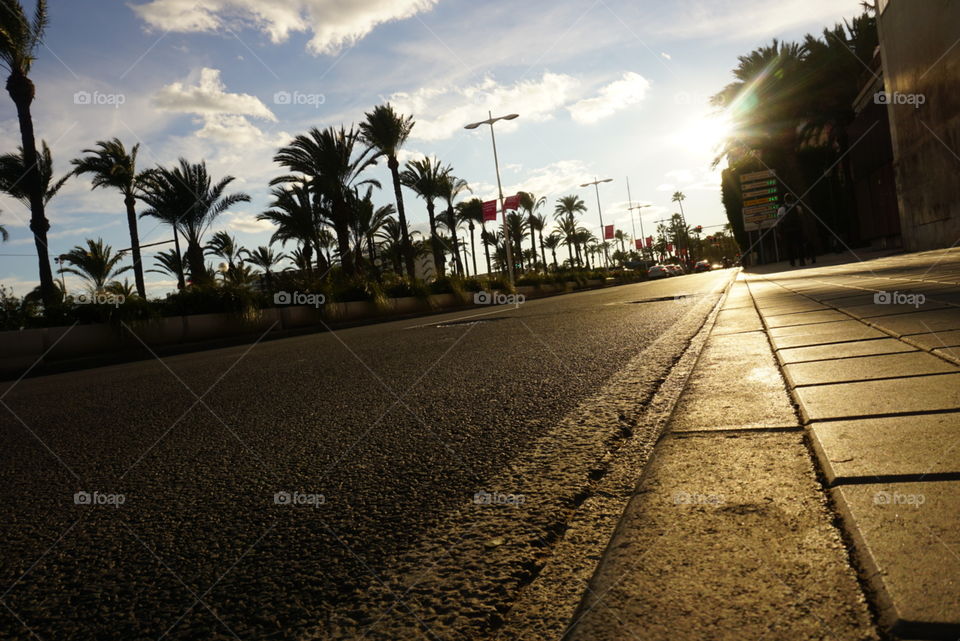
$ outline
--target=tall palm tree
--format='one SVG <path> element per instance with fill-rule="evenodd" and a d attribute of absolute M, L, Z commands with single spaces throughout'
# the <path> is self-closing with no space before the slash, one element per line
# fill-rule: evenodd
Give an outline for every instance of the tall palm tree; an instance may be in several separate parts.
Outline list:
<path fill-rule="evenodd" d="M 527 217 L 527 225 L 529 229 L 531 238 L 531 247 L 533 254 L 532 267 L 536 270 L 536 258 L 537 254 L 536 243 L 536 235 L 538 231 L 542 234 L 543 224 L 545 224 L 545 218 L 537 216 L 537 212 L 546 202 L 546 197 L 538 197 L 531 193 L 527 192 L 520 192 L 520 207 Z"/>
<path fill-rule="evenodd" d="M 136 159 L 140 143 L 134 145 L 128 154 L 123 144 L 117 137 L 107 141 L 97 141 L 95 149 L 85 149 L 82 153 L 88 155 L 71 161 L 75 168 L 73 173 L 77 175 L 87 173 L 92 175 L 92 190 L 101 187 L 113 187 L 123 194 L 131 243 L 134 276 L 138 294 L 142 297 L 146 296 L 135 207 L 136 201 L 135 195 L 139 178 L 136 169 Z"/>
<path fill-rule="evenodd" d="M 470 234 L 472 267 L 474 276 L 478 274 L 476 262 L 475 239 L 475 227 L 478 222 L 483 229 L 484 224 L 482 204 L 481 200 L 477 198 L 473 198 L 468 200 L 462 201 L 456 205 L 457 215 L 461 223 L 467 223 Z M 487 268 L 487 272 L 490 273 L 490 266 L 489 249 L 485 244 Z"/>
<path fill-rule="evenodd" d="M 571 215 L 566 214 L 557 219 L 557 230 L 561 236 L 563 244 L 567 245 L 571 267 L 582 266 L 579 247 L 577 240 L 577 233 L 578 229 L 576 219 Z"/>
<path fill-rule="evenodd" d="M 184 235 L 188 244 L 186 255 L 192 279 L 196 284 L 206 284 L 212 280 L 205 262 L 203 247 L 203 236 L 216 218 L 237 203 L 250 201 L 250 196 L 244 193 L 225 194 L 226 189 L 235 178 L 227 175 L 214 185 L 204 162 L 193 164 L 180 157 L 177 167 L 170 168 L 160 167 L 149 170 L 142 175 L 138 198 L 150 207 L 140 217 L 151 216 L 179 229 Z"/>
<path fill-rule="evenodd" d="M 570 243 L 573 243 L 576 252 L 578 264 L 582 267 L 580 244 L 577 235 L 576 217 L 581 214 L 585 213 L 587 210 L 585 203 L 579 196 L 573 195 L 568 195 L 560 198 L 555 205 L 554 216 L 561 228 L 569 248 Z"/>
<path fill-rule="evenodd" d="M 542 246 L 550 250 L 552 255 L 553 263 L 555 269 L 558 268 L 556 253 L 556 249 L 563 243 L 563 237 L 557 233 L 552 233 L 542 240 Z"/>
<path fill-rule="evenodd" d="M 453 241 L 453 251 L 458 273 L 462 275 L 465 270 L 461 258 L 457 228 L 460 222 L 454 209 L 454 200 L 461 194 L 465 192 L 473 193 L 466 180 L 454 176 L 451 169 L 446 172 L 441 183 L 440 196 L 447 202 L 447 208 L 444 214 L 443 222 L 451 234 Z"/>
<path fill-rule="evenodd" d="M 435 212 L 435 201 L 442 196 L 442 186 L 446 175 L 449 171 L 449 167 L 443 167 L 438 159 L 423 158 L 418 160 L 408 161 L 400 177 L 402 184 L 410 189 L 425 201 L 429 220 L 431 248 L 436 272 L 439 278 L 444 275 L 444 264 L 443 253 L 438 233 Z"/>
<path fill-rule="evenodd" d="M 506 221 L 509 232 L 514 259 L 519 261 L 521 271 L 524 267 L 522 243 L 529 226 L 527 219 L 519 211 L 507 214 Z"/>
<path fill-rule="evenodd" d="M 390 217 L 385 220 L 376 233 L 376 238 L 379 242 L 380 251 L 383 256 L 392 263 L 393 270 L 398 274 L 403 275 L 403 263 L 405 255 L 402 239 L 400 224 L 397 218 Z"/>
<path fill-rule="evenodd" d="M 387 158 L 387 164 L 391 174 L 401 234 L 401 244 L 408 276 L 414 278 L 414 255 L 410 240 L 403 199 L 397 154 L 406 142 L 415 123 L 412 117 L 397 114 L 389 103 L 375 107 L 372 111 L 365 114 L 365 121 L 359 124 L 362 140 Z"/>
<path fill-rule="evenodd" d="M 119 264 L 123 259 L 122 255 L 113 253 L 112 246 L 104 244 L 102 238 L 96 240 L 86 239 L 86 248 L 82 246 L 76 246 L 62 256 L 62 260 L 72 267 L 63 267 L 61 271 L 79 276 L 86 282 L 91 293 L 103 291 L 106 285 L 120 274 L 132 269 L 129 265 L 117 268 Z"/>
<path fill-rule="evenodd" d="M 50 226 L 45 214 L 45 191 L 38 170 L 36 142 L 31 111 L 31 105 L 35 97 L 35 87 L 28 75 L 33 61 L 36 48 L 40 44 L 48 21 L 46 0 L 37 0 L 32 21 L 28 19 L 21 3 L 16 0 L 2 0 L 0 15 L 0 64 L 10 73 L 5 86 L 16 107 L 21 138 L 24 173 L 20 176 L 31 212 L 30 228 L 34 235 L 34 241 L 38 256 L 41 297 L 45 307 L 52 307 L 59 299 L 50 264 L 47 243 L 47 233 Z"/>
<path fill-rule="evenodd" d="M 292 142 L 280 149 L 273 160 L 295 173 L 271 180 L 271 185 L 308 182 L 315 198 L 322 198 L 328 205 L 327 216 L 335 232 L 343 270 L 348 276 L 355 273 L 354 261 L 350 261 L 350 225 L 353 214 L 350 198 L 353 189 L 368 185 L 380 188 L 380 183 L 373 179 L 362 179 L 363 173 L 369 168 L 376 165 L 376 158 L 372 148 L 361 148 L 360 132 L 351 127 L 348 131 L 342 126 L 338 129 L 331 127 L 322 130 L 313 127 L 306 135 L 297 135 Z"/>
<path fill-rule="evenodd" d="M 239 245 L 234 237 L 225 231 L 218 231 L 213 235 L 208 243 L 204 246 L 204 251 L 219 257 L 226 261 L 228 268 L 233 269 L 240 258 L 245 249 Z"/>

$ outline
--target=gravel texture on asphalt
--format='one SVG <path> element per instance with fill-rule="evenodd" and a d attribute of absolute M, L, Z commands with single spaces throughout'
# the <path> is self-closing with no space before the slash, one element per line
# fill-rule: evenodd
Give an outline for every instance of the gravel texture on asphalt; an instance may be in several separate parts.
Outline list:
<path fill-rule="evenodd" d="M 7 383 L 1 386 L 0 435 L 4 444 L 0 474 L 0 639 L 81 639 L 360 638 L 377 618 L 402 615 L 369 595 L 390 590 L 383 579 L 440 541 L 426 540 L 451 514 L 481 508 L 470 503 L 477 491 L 522 493 L 522 488 L 492 487 L 492 482 L 527 464 L 565 416 L 597 391 L 632 358 L 691 314 L 705 314 L 709 307 L 670 299 L 636 305 L 625 302 L 713 291 L 730 276 L 723 272 L 541 299 L 513 308 L 495 308 L 389 323 Z M 496 625 L 497 604 L 479 599 L 464 582 L 457 611 L 430 613 L 455 639 L 464 618 L 481 617 L 480 631 Z M 515 568 L 528 552 L 488 540 L 489 555 L 469 562 Z M 591 469 L 597 449 L 561 449 L 553 470 Z M 522 568 L 500 582 L 503 604 L 531 572 Z M 655 364 L 665 368 L 684 348 L 680 339 Z M 544 523 L 519 521 L 516 527 L 535 539 Z M 453 565 L 449 572 L 469 576 L 469 567 Z M 563 500 L 559 493 L 541 504 Z"/>

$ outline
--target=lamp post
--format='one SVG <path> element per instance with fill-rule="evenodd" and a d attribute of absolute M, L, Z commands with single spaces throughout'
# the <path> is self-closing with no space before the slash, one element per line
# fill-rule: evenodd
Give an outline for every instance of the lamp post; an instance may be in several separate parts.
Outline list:
<path fill-rule="evenodd" d="M 605 257 L 605 266 L 609 268 L 609 262 L 608 249 L 606 245 L 605 232 L 602 215 L 602 211 L 600 203 L 598 185 L 601 183 L 613 182 L 613 178 L 606 178 L 582 184 L 581 187 L 584 188 L 591 186 L 591 185 L 595 187 L 596 196 L 601 229 L 601 241 L 603 245 Z"/>
<path fill-rule="evenodd" d="M 636 230 L 633 215 L 633 210 L 640 210 L 644 208 L 650 207 L 653 205 L 647 204 L 633 206 L 629 183 L 629 179 L 628 176 L 626 180 L 628 195 L 628 211 L 630 211 L 631 218 L 631 222 L 633 230 L 634 238 L 636 238 Z M 638 214 L 641 230 L 641 259 L 644 259 L 646 247 L 646 240 L 645 233 L 643 229 L 642 219 L 642 215 Z"/>
<path fill-rule="evenodd" d="M 505 250 L 508 267 L 508 277 L 511 287 L 514 282 L 514 268 L 510 235 L 509 229 L 504 208 L 504 198 L 499 169 L 499 165 L 493 124 L 498 121 L 503 120 L 512 120 L 518 118 L 519 114 L 510 114 L 494 118 L 492 112 L 488 111 L 488 119 L 468 124 L 463 128 L 471 130 L 485 124 L 489 125 L 493 150 L 501 212 L 503 217 L 503 229 L 505 244 Z"/>

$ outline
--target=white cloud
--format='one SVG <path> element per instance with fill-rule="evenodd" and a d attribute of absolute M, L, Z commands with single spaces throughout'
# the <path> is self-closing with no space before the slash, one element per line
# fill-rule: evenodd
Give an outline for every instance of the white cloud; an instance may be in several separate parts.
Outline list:
<path fill-rule="evenodd" d="M 240 212 L 224 214 L 227 221 L 226 228 L 230 230 L 245 233 L 255 234 L 265 232 L 273 232 L 274 226 L 271 222 L 257 219 L 255 214 Z"/>
<path fill-rule="evenodd" d="M 251 95 L 227 93 L 226 88 L 220 77 L 220 70 L 203 67 L 200 71 L 197 85 L 190 85 L 180 82 L 175 82 L 162 88 L 154 96 L 154 103 L 160 108 L 175 112 L 207 116 L 224 114 L 257 117 L 276 122 L 276 116 L 256 97 Z"/>
<path fill-rule="evenodd" d="M 466 124 L 479 119 L 488 111 L 498 114 L 519 113 L 523 121 L 544 122 L 552 119 L 557 111 L 566 108 L 577 123 L 593 123 L 642 100 L 650 84 L 644 77 L 632 72 L 625 72 L 621 78 L 600 88 L 597 95 L 590 97 L 585 96 L 587 90 L 581 80 L 570 75 L 546 72 L 538 79 L 520 80 L 511 84 L 500 84 L 489 75 L 480 83 L 461 85 L 427 86 L 412 92 L 398 92 L 386 97 L 399 112 L 413 115 L 417 121 L 410 137 L 424 141 L 434 141 L 448 138 L 461 130 Z M 504 121 L 496 126 L 506 131 L 513 131 L 520 121 Z"/>
<path fill-rule="evenodd" d="M 263 0 L 206 0 L 202 3 L 191 0 L 152 0 L 144 4 L 132 5 L 135 12 L 153 29 L 178 32 L 212 32 L 249 27 L 265 32 L 273 43 L 285 42 L 293 32 L 307 32 L 311 34 L 307 49 L 316 54 L 332 54 L 359 41 L 380 24 L 409 18 L 433 8 L 439 0 L 288 0 L 270 2 Z"/>
<path fill-rule="evenodd" d="M 448 138 L 468 123 L 480 119 L 488 109 L 496 113 L 520 112 L 524 120 L 541 121 L 549 120 L 554 112 L 574 97 L 580 82 L 572 77 L 564 74 L 544 73 L 540 80 L 522 80 L 510 85 L 500 85 L 490 76 L 477 84 L 460 86 L 424 87 L 410 93 L 405 92 L 393 93 L 388 99 L 400 112 L 414 115 L 416 122 L 410 137 L 420 140 L 433 141 Z M 505 121 L 500 126 L 507 130 L 517 127 L 513 122 Z"/>
<path fill-rule="evenodd" d="M 568 108 L 574 120 L 582 124 L 592 124 L 634 104 L 641 102 L 644 98 L 650 86 L 650 82 L 642 76 L 633 72 L 626 72 L 621 79 L 615 81 L 601 88 L 597 96 L 579 101 Z"/>

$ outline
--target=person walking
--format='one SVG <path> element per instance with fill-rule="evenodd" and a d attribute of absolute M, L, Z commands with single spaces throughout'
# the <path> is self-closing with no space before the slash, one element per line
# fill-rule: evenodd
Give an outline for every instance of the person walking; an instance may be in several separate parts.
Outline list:
<path fill-rule="evenodd" d="M 805 217 L 801 206 L 796 201 L 792 194 L 787 194 L 783 204 L 778 210 L 778 220 L 777 225 L 779 234 L 786 247 L 788 257 L 791 267 L 795 266 L 799 259 L 799 266 L 805 266 L 805 258 L 809 252 L 807 245 L 805 226 Z"/>

